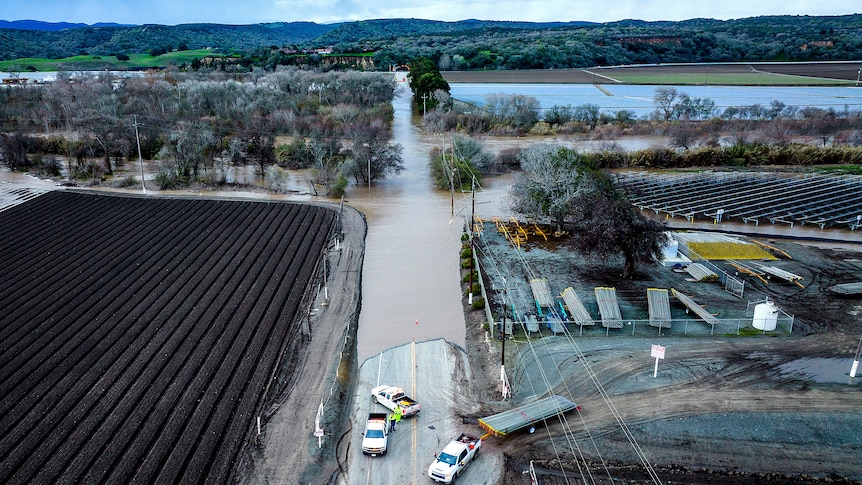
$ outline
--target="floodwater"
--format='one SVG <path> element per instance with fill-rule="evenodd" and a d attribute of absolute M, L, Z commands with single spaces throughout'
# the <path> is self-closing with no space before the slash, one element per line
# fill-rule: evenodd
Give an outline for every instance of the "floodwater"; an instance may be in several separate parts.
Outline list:
<path fill-rule="evenodd" d="M 451 147 L 452 137 L 425 132 L 421 126 L 421 118 L 412 112 L 411 95 L 405 84 L 394 101 L 393 141 L 403 147 L 404 169 L 401 174 L 373 183 L 371 187 L 350 185 L 345 199 L 366 215 L 368 227 L 362 285 L 362 300 L 357 343 L 359 364 L 387 349 L 407 343 L 443 338 L 461 347 L 465 346 L 466 333 L 462 305 L 459 265 L 460 238 L 472 214 L 486 220 L 511 214 L 505 198 L 512 179 L 510 175 L 487 179 L 473 192 L 454 192 L 435 188 L 428 167 L 430 150 L 434 148 Z M 506 147 L 525 147 L 532 143 L 555 143 L 582 149 L 592 142 L 530 137 L 526 139 L 485 138 L 481 140 L 486 150 L 494 154 Z M 641 148 L 662 142 L 656 139 L 644 138 L 627 141 L 626 149 Z"/>
<path fill-rule="evenodd" d="M 459 263 L 460 237 L 464 229 L 465 200 L 462 193 L 456 194 L 453 211 L 452 192 L 434 188 L 428 166 L 428 154 L 432 147 L 442 145 L 443 137 L 423 134 L 411 109 L 411 96 L 407 88 L 399 88 L 399 95 L 394 101 L 393 141 L 403 147 L 404 171 L 368 186 L 350 186 L 346 195 L 347 202 L 366 214 L 368 227 L 362 282 L 362 296 L 357 345 L 359 363 L 389 348 L 413 341 L 418 342 L 443 338 L 461 347 L 465 346 L 466 332 L 461 300 Z"/>
<path fill-rule="evenodd" d="M 455 99 L 481 106 L 486 103 L 486 96 L 491 93 L 510 95 L 516 94 L 534 97 L 538 100 L 542 112 L 556 106 L 595 104 L 604 112 L 613 114 L 622 110 L 627 110 L 642 118 L 649 116 L 655 109 L 654 97 L 656 90 L 661 87 L 672 88 L 693 98 L 707 98 L 713 101 L 718 112 L 723 112 L 726 108 L 759 105 L 767 107 L 775 100 L 796 108 L 814 107 L 839 111 L 859 111 L 862 107 L 862 89 L 851 86 L 817 86 L 751 86 L 695 85 L 664 86 L 650 85 L 603 84 L 600 88 L 590 84 L 450 83 L 451 95 Z"/>

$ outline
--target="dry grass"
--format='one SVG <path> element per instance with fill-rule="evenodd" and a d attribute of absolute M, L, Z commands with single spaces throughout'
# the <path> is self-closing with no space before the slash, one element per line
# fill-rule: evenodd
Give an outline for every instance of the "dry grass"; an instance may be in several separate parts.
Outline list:
<path fill-rule="evenodd" d="M 750 243 L 718 242 L 687 242 L 688 248 L 707 260 L 775 260 L 777 258 L 763 249 L 759 246 Z"/>

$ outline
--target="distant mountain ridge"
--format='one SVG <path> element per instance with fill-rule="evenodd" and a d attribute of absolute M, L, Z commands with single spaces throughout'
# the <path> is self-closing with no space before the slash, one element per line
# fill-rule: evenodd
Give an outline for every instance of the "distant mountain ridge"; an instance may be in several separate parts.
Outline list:
<path fill-rule="evenodd" d="M 862 14 L 837 16 L 766 16 L 729 20 L 698 18 L 681 21 L 650 21 L 627 19 L 608 23 L 492 21 L 471 19 L 452 22 L 408 18 L 367 20 L 328 24 L 309 22 L 276 22 L 241 25 L 194 23 L 169 26 L 153 24 L 136 25 L 55 23 L 34 21 L 0 21 L 0 61 L 33 58 L 61 59 L 76 56 L 102 57 L 145 53 L 155 57 L 168 52 L 204 49 L 242 59 L 244 69 L 254 65 L 270 68 L 295 62 L 287 58 L 323 48 L 335 55 L 367 56 L 365 68 L 374 69 L 403 64 L 421 55 L 439 62 L 442 70 L 503 69 L 547 69 L 635 64 L 759 61 L 810 61 L 862 59 Z M 320 62 L 316 55 L 310 61 Z"/>
<path fill-rule="evenodd" d="M 49 22 L 27 19 L 29 20 L 18 20 L 12 21 L 0 20 L 0 29 L 36 30 L 37 31 L 58 31 L 90 27 L 109 27 L 132 26 L 131 24 L 107 23 L 100 22 L 94 24 L 59 22 Z"/>
<path fill-rule="evenodd" d="M 596 25 L 588 22 L 532 22 L 468 20 L 452 22 L 417 19 L 379 19 L 328 24 L 319 24 L 312 22 L 278 22 L 238 25 L 206 23 L 192 23 L 169 26 L 156 24 L 126 25 L 103 23 L 91 25 L 70 23 L 56 23 L 27 20 L 0 22 L 0 58 L 8 60 L 25 57 L 59 58 L 82 54 L 97 55 L 113 55 L 117 53 L 145 53 L 154 48 L 165 47 L 169 50 L 182 46 L 186 48 L 212 48 L 224 51 L 250 50 L 268 46 L 309 45 L 324 46 L 342 43 L 426 35 L 445 35 L 493 29 L 500 30 L 539 30 Z"/>

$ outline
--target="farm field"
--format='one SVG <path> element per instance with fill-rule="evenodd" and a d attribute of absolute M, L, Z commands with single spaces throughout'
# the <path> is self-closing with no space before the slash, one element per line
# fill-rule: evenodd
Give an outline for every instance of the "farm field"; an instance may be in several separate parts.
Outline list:
<path fill-rule="evenodd" d="M 58 71 L 88 71 L 111 70 L 139 70 L 149 68 L 164 68 L 172 65 L 191 64 L 193 60 L 211 56 L 218 57 L 225 56 L 206 49 L 198 49 L 170 52 L 154 57 L 147 54 L 129 54 L 129 61 L 121 61 L 115 56 L 104 56 L 82 55 L 59 59 L 39 58 L 21 58 L 5 61 L 0 61 L 0 71 L 20 71 L 24 72 L 33 71 L 43 72 Z"/>
<path fill-rule="evenodd" d="M 307 309 L 309 290 L 336 223 L 337 211 L 321 206 L 275 202 L 133 197 L 53 191 L 0 212 L 0 396 L 0 480 L 4 483 L 130 483 L 136 482 L 230 483 L 241 451 L 252 440 L 255 418 L 266 404 L 275 369 L 288 366 L 305 334 L 296 317 Z"/>
<path fill-rule="evenodd" d="M 854 85 L 858 76 L 859 63 L 830 63 L 745 63 L 723 64 L 681 64 L 599 67 L 586 69 L 532 70 L 456 71 L 442 71 L 444 78 L 451 83 L 517 83 L 584 84 L 643 84 L 652 85 L 661 84 L 684 85 L 688 84 L 701 85 L 778 85 L 805 86 L 809 85 L 840 86 Z"/>

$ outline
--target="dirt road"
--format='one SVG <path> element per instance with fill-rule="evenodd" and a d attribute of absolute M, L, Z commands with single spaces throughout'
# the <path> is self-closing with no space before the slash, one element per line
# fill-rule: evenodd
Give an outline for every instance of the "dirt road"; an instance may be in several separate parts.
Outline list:
<path fill-rule="evenodd" d="M 336 457 L 336 445 L 351 430 L 347 415 L 342 411 L 349 405 L 353 369 L 355 365 L 355 336 L 358 319 L 362 260 L 366 227 L 363 215 L 351 207 L 345 207 L 341 219 L 341 239 L 338 247 L 331 247 L 328 252 L 329 274 L 326 291 L 319 291 L 314 309 L 308 320 L 312 335 L 303 349 L 304 358 L 299 360 L 299 368 L 285 368 L 280 376 L 288 381 L 276 383 L 284 389 L 278 402 L 272 404 L 263 420 L 262 432 L 255 447 L 250 449 L 240 467 L 241 482 L 255 484 L 284 483 L 327 483 L 339 474 L 339 461 Z M 321 410 L 319 421 L 323 434 L 319 441 L 315 436 L 316 418 Z"/>

